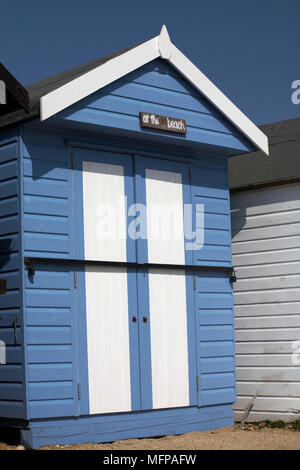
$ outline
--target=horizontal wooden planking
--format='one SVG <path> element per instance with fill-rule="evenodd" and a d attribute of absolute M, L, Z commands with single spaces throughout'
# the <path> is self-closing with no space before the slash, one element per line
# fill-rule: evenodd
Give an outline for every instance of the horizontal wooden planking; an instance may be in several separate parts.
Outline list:
<path fill-rule="evenodd" d="M 287 382 L 291 381 L 294 382 L 299 380 L 299 367 L 296 366 L 292 367 L 270 367 L 266 368 L 262 367 L 237 367 L 237 380 L 242 381 L 253 381 L 276 382 Z"/>
<path fill-rule="evenodd" d="M 198 347 L 199 351 L 200 358 L 211 357 L 235 356 L 234 355 L 235 351 L 235 345 L 233 341 L 227 341 L 229 340 L 225 341 L 202 341 Z"/>
<path fill-rule="evenodd" d="M 234 266 L 241 266 L 254 265 L 275 263 L 293 261 L 300 261 L 300 249 L 286 249 L 284 250 L 273 250 L 265 251 L 257 253 L 253 253 L 239 254 L 233 255 L 233 262 Z"/>
<path fill-rule="evenodd" d="M 288 397 L 268 397 L 267 399 L 258 396 L 255 401 L 252 409 L 253 412 L 258 411 L 272 411 L 276 412 L 281 411 L 293 411 L 300 410 L 300 398 Z M 245 409 L 249 401 L 249 397 L 238 397 L 236 403 L 234 407 L 237 410 L 241 410 Z"/>
<path fill-rule="evenodd" d="M 16 195 L 14 195 L 7 198 L 0 200 L 0 216 L 2 219 L 2 217 L 14 215 L 18 213 L 18 200 Z"/>
<path fill-rule="evenodd" d="M 271 227 L 280 227 L 284 225 L 290 224 L 299 223 L 300 219 L 300 210 L 293 210 L 286 212 L 269 213 L 261 215 L 253 216 L 246 216 L 246 214 L 238 218 L 234 217 L 231 217 L 232 222 L 233 236 L 233 242 L 235 239 L 235 234 L 243 230 Z"/>
<path fill-rule="evenodd" d="M 25 301 L 27 307 L 52 307 L 63 308 L 71 306 L 71 298 L 70 291 L 66 290 L 37 289 L 31 289 L 27 288 L 25 294 Z"/>
<path fill-rule="evenodd" d="M 4 236 L 10 234 L 15 234 L 18 232 L 19 226 L 19 217 L 16 213 L 15 215 L 11 215 L 3 217 L 0 220 L 0 236 Z M 11 251 L 9 245 L 8 247 L 8 251 Z"/>
<path fill-rule="evenodd" d="M 25 275 L 25 286 L 29 288 L 44 289 L 67 289 L 71 287 L 71 278 L 73 281 L 73 276 L 67 268 L 61 267 L 58 268 L 54 266 L 37 266 L 35 272 L 34 276 Z"/>
<path fill-rule="evenodd" d="M 223 264 L 226 265 L 231 265 L 231 245 L 227 246 L 219 245 L 203 245 L 203 247 L 198 250 L 196 248 L 194 251 L 194 262 L 197 266 L 197 264 L 203 264 L 204 261 L 211 262 L 215 262 L 215 265 Z M 196 247 L 198 245 L 195 245 L 195 249 Z"/>
<path fill-rule="evenodd" d="M 72 362 L 73 356 L 72 344 L 66 345 L 65 344 L 61 345 L 57 344 L 57 343 L 61 342 L 61 335 L 56 342 L 55 340 L 56 345 L 48 345 L 44 343 L 40 344 L 30 345 L 30 343 L 27 347 L 27 357 L 28 363 L 36 364 L 45 363 L 65 363 Z"/>
<path fill-rule="evenodd" d="M 215 309 L 219 308 L 223 309 L 232 308 L 233 306 L 233 295 L 230 293 L 197 293 L 196 297 L 196 304 L 197 308 L 204 309 Z"/>
<path fill-rule="evenodd" d="M 200 326 L 199 331 L 199 340 L 202 341 L 220 341 L 233 340 L 234 336 L 233 326 L 231 325 L 215 325 L 211 326 Z"/>
<path fill-rule="evenodd" d="M 0 254 L 4 255 L 5 253 L 6 255 L 11 252 L 15 252 L 20 250 L 20 238 L 17 232 L 16 234 L 11 234 L 9 235 L 5 234 L 4 236 L 0 236 Z"/>
<path fill-rule="evenodd" d="M 201 379 L 201 390 L 208 390 L 222 388 L 231 387 L 235 387 L 235 374 L 232 372 L 223 373 L 221 372 L 222 373 L 202 374 Z"/>
<path fill-rule="evenodd" d="M 279 353 L 273 354 L 269 354 L 266 353 L 262 354 L 242 354 L 244 355 L 236 354 L 236 366 L 252 366 L 257 367 L 255 366 L 264 367 L 289 367 L 294 365 L 293 360 L 292 353 L 288 354 Z"/>
<path fill-rule="evenodd" d="M 18 173 L 18 164 L 16 160 L 14 160 L 12 161 L 0 164 L 0 182 L 11 179 L 16 177 Z"/>
<path fill-rule="evenodd" d="M 22 364 L 23 362 L 23 348 L 20 344 L 16 346 L 14 342 L 11 344 L 6 344 L 5 356 L 6 364 Z M 0 330 L 0 335 L 1 333 L 1 328 Z"/>
<path fill-rule="evenodd" d="M 46 233 L 51 234 L 68 235 L 70 232 L 70 223 L 68 217 L 63 216 L 59 217 L 55 215 L 48 216 L 37 214 L 25 214 L 23 219 L 23 223 L 24 231 L 27 232 Z"/>
<path fill-rule="evenodd" d="M 201 358 L 201 369 L 202 373 L 207 373 L 228 372 L 232 372 L 235 370 L 234 359 L 233 357 L 220 357 L 212 358 L 208 357 L 210 358 Z"/>
<path fill-rule="evenodd" d="M 199 309 L 197 315 L 198 321 L 200 325 L 224 325 L 233 324 L 233 313 L 232 309 L 223 309 L 211 310 L 213 309 L 207 310 Z"/>
<path fill-rule="evenodd" d="M 69 180 L 69 172 L 66 162 L 52 162 L 41 160 L 23 159 L 23 168 L 24 176 L 33 178 L 34 180 L 44 178 L 52 180 L 67 181 Z"/>
<path fill-rule="evenodd" d="M 235 234 L 233 238 L 235 245 L 239 242 L 264 240 L 268 239 L 269 240 L 274 240 L 280 237 L 295 236 L 299 235 L 300 231 L 300 223 L 291 223 L 284 225 L 280 225 L 280 229 L 279 231 L 273 226 L 264 227 L 260 228 L 247 229 L 243 229 Z"/>
<path fill-rule="evenodd" d="M 272 315 L 267 316 L 239 317 L 235 319 L 235 325 L 237 329 L 241 329 L 245 328 L 246 329 L 251 328 L 249 329 L 259 328 L 257 329 L 264 328 L 281 328 L 300 327 L 300 312 L 299 315 L 282 315 L 270 316 Z"/>
<path fill-rule="evenodd" d="M 31 419 L 40 418 L 54 418 L 66 416 L 74 416 L 75 410 L 75 404 L 73 399 L 59 399 L 55 400 L 47 400 L 29 401 L 29 414 Z"/>
<path fill-rule="evenodd" d="M 7 290 L 14 290 L 19 288 L 20 286 L 20 273 L 18 270 L 6 272 L 1 270 L 0 273 L 0 280 L 6 280 L 7 284 Z M 1 303 L 1 298 L 0 300 L 0 305 Z M 0 242 L 1 244 L 1 239 Z"/>
<path fill-rule="evenodd" d="M 62 253 L 69 254 L 71 247 L 70 239 L 68 235 L 56 234 L 50 234 L 31 232 L 24 232 L 24 250 L 32 252 L 39 252 L 50 253 L 48 252 L 57 253 Z"/>
<path fill-rule="evenodd" d="M 146 111 L 146 112 L 163 115 L 170 115 L 170 112 L 175 112 L 180 113 L 180 118 L 186 120 L 187 125 L 191 126 L 229 134 L 230 132 L 224 121 L 216 119 L 216 117 L 202 111 L 185 109 L 181 106 L 179 111 L 170 109 L 174 107 L 173 104 L 152 103 L 146 100 L 142 97 L 138 100 L 132 97 L 113 95 L 99 95 L 99 98 L 95 101 L 87 105 L 88 108 L 103 111 L 125 114 L 133 116 L 137 116 L 142 106 Z M 79 109 L 79 105 L 73 107 Z M 180 101 L 182 105 L 182 98 Z"/>
<path fill-rule="evenodd" d="M 28 397 L 30 401 L 37 400 L 48 400 L 71 399 L 74 397 L 74 386 L 72 381 L 65 381 L 61 382 L 44 382 L 40 383 L 36 382 L 29 383 L 28 388 Z"/>
<path fill-rule="evenodd" d="M 300 290 L 297 286 L 297 288 L 281 289 L 257 290 L 255 291 L 235 292 L 234 299 L 235 305 L 256 304 L 272 302 L 285 302 L 300 301 Z"/>
<path fill-rule="evenodd" d="M 69 203 L 67 199 L 63 198 L 52 197 L 36 196 L 32 196 L 24 195 L 24 212 L 27 213 L 47 215 L 65 216 L 69 216 Z"/>
<path fill-rule="evenodd" d="M 257 278 L 277 276 L 282 276 L 289 275 L 300 274 L 300 262 L 294 261 L 286 263 L 284 262 L 280 263 L 264 264 L 249 266 L 245 266 L 235 267 L 235 270 L 237 277 L 238 282 L 243 279 L 248 278 L 248 279 Z"/>
<path fill-rule="evenodd" d="M 248 396 L 252 397 L 255 393 L 259 392 L 259 396 L 270 397 L 293 397 L 300 398 L 300 377 L 298 382 L 269 382 L 265 383 L 261 382 L 250 382 L 246 381 L 241 383 L 238 379 L 237 382 L 237 391 L 238 395 Z"/>
<path fill-rule="evenodd" d="M 11 180 L 1 182 L 0 187 L 0 199 L 7 198 L 14 196 L 16 196 L 18 193 L 18 182 L 17 178 L 16 178 L 9 179 Z"/>
<path fill-rule="evenodd" d="M 99 125 L 112 128 L 124 129 L 136 132 L 146 132 L 141 130 L 139 119 L 138 115 L 134 116 L 123 114 L 118 114 L 106 111 L 97 110 L 89 108 L 75 110 L 72 106 L 71 110 L 63 111 L 59 116 L 74 122 L 80 122 Z M 192 142 L 194 142 L 222 147 L 231 148 L 240 151 L 248 151 L 249 149 L 247 145 L 238 138 L 230 134 L 192 127 L 187 127 L 186 139 Z M 173 139 L 178 139 L 178 136 L 168 134 L 169 137 Z"/>
<path fill-rule="evenodd" d="M 19 255 L 18 251 L 13 253 L 6 254 L 4 255 L 0 255 L 0 262 L 1 270 L 6 271 L 10 271 L 19 269 Z M 0 307 L 1 309 L 1 304 Z"/>
<path fill-rule="evenodd" d="M 7 400 L 9 398 L 12 400 L 17 401 L 21 401 L 25 400 L 25 388 L 23 383 L 1 383 L 0 381 L 0 403 L 2 399 L 3 400 Z"/>
<path fill-rule="evenodd" d="M 53 196 L 61 198 L 67 198 L 69 195 L 70 188 L 67 181 L 62 181 L 51 179 L 35 179 L 31 177 L 24 177 L 24 194 L 28 195 L 45 196 L 53 197 Z"/>
<path fill-rule="evenodd" d="M 26 318 L 28 326 L 51 326 L 70 325 L 72 321 L 72 314 L 70 308 L 60 308 L 38 307 L 33 308 L 26 308 Z"/>
<path fill-rule="evenodd" d="M 72 344 L 72 332 L 70 326 L 40 326 L 28 326 L 27 329 L 27 345 L 33 345 L 38 344 L 43 345 L 47 345 L 68 344 Z"/>
<path fill-rule="evenodd" d="M 237 292 L 262 290 L 273 289 L 285 289 L 289 288 L 300 287 L 300 274 L 298 275 L 284 275 L 278 276 L 262 277 L 250 279 L 239 279 L 237 283 L 235 283 L 234 287 L 234 291 Z"/>
<path fill-rule="evenodd" d="M 13 345 L 11 346 L 18 345 L 22 345 L 22 341 L 23 339 L 21 334 L 20 327 L 16 327 L 16 332 L 14 328 L 14 323 L 9 326 L 5 326 L 7 327 L 0 328 L 0 340 L 4 342 L 6 346 Z"/>
<path fill-rule="evenodd" d="M 21 401 L 11 401 L 9 399 L 0 401 L 0 414 L 1 418 L 20 419 L 25 419 L 26 417 L 26 409 L 25 402 Z"/>
<path fill-rule="evenodd" d="M 18 152 L 18 148 L 16 143 L 10 143 L 12 144 L 0 145 L 0 164 L 5 163 L 13 160 L 16 159 Z"/>
<path fill-rule="evenodd" d="M 56 363 L 52 364 L 29 364 L 27 369 L 28 373 L 28 382 L 43 382 L 64 381 L 68 381 L 73 380 L 73 367 L 71 363 Z"/>
<path fill-rule="evenodd" d="M 237 192 L 233 193 L 231 199 L 231 207 L 233 211 L 245 208 L 247 209 L 247 215 L 267 213 L 278 211 L 278 206 L 282 210 L 292 210 L 296 208 L 300 209 L 299 194 L 299 183 L 293 183 L 291 184 L 274 186 L 267 188 L 263 188 L 254 190 Z"/>
<path fill-rule="evenodd" d="M 219 246 L 227 246 L 225 247 L 231 246 L 231 236 L 230 231 L 229 229 L 225 230 L 220 229 L 216 230 L 205 227 L 204 230 L 204 246 L 212 246 L 210 245 Z M 197 227 L 197 229 L 202 229 L 202 227 Z M 231 258 L 231 249 L 229 253 L 229 254 Z M 202 242 L 201 240 L 201 244 L 202 246 Z M 196 240 L 195 243 L 196 245 Z"/>
<path fill-rule="evenodd" d="M 265 315 L 263 316 L 272 315 L 284 315 L 299 314 L 300 302 L 289 302 L 283 303 L 285 302 L 277 303 L 271 302 L 270 303 L 239 305 L 234 306 L 235 317 L 254 316 Z"/>
<path fill-rule="evenodd" d="M 206 212 L 229 215 L 230 212 L 229 207 L 229 203 L 228 199 L 223 198 L 211 197 L 207 197 L 203 196 L 200 194 L 198 194 L 197 188 L 194 188 L 194 192 L 193 197 L 195 205 L 196 204 L 202 204 L 204 207 L 204 211 Z M 197 211 L 197 206 L 196 208 L 196 213 Z M 199 171 L 203 171 L 202 169 Z"/>
<path fill-rule="evenodd" d="M 255 341 L 249 342 L 245 341 L 236 343 L 236 354 L 277 354 L 281 353 L 284 354 L 289 354 L 294 352 L 292 340 L 274 341 L 276 340 L 266 341 L 262 340 L 260 341 Z"/>
<path fill-rule="evenodd" d="M 43 132 L 40 128 L 38 131 L 28 128 L 24 129 L 23 142 L 23 157 L 34 161 L 35 160 L 52 162 L 59 162 L 57 163 L 67 162 L 68 156 L 65 145 L 63 141 L 63 136 L 59 134 L 54 134 L 51 132 Z"/>
<path fill-rule="evenodd" d="M 253 252 L 257 253 L 269 251 L 271 246 L 273 250 L 280 250 L 287 249 L 296 248 L 300 247 L 300 236 L 290 236 L 288 237 L 276 237 L 264 240 L 256 240 L 239 242 L 233 244 L 232 251 L 234 255 L 242 253 L 249 253 Z M 273 227 L 273 232 L 275 236 L 275 230 Z"/>
<path fill-rule="evenodd" d="M 219 273 L 214 271 L 210 272 L 205 271 L 201 273 L 197 273 L 196 278 L 196 291 L 204 293 L 217 293 L 232 294 L 232 287 L 227 273 L 223 272 Z"/>
<path fill-rule="evenodd" d="M 235 391 L 235 387 L 230 387 L 232 388 L 226 388 L 210 390 L 202 390 L 201 393 L 201 405 L 204 406 L 222 404 L 230 403 L 234 403 L 236 398 Z"/>
<path fill-rule="evenodd" d="M 213 229 L 229 231 L 230 229 L 230 219 L 229 215 L 221 214 L 217 214 L 206 212 L 204 212 L 204 229 Z M 199 223 L 198 224 L 197 228 L 203 228 Z"/>
<path fill-rule="evenodd" d="M 5 294 L 1 295 L 1 308 L 5 309 L 10 308 L 18 308 L 20 305 L 20 293 L 19 289 L 15 289 L 13 290 L 8 290 Z"/>
<path fill-rule="evenodd" d="M 0 383 L 11 382 L 22 382 L 24 376 L 23 373 L 23 369 L 22 365 L 18 365 L 14 364 L 15 365 L 8 364 L 4 364 L 6 365 L 1 365 Z"/>
<path fill-rule="evenodd" d="M 291 327 L 292 328 L 268 328 L 240 329 L 236 329 L 236 340 L 239 341 L 274 341 L 294 341 L 299 340 L 300 336 L 300 329 Z"/>

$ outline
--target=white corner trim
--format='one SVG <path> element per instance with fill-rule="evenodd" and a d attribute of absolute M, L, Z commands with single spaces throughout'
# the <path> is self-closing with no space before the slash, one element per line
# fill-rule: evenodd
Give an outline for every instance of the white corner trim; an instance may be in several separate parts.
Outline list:
<path fill-rule="evenodd" d="M 262 131 L 238 108 L 206 77 L 185 55 L 172 44 L 172 50 L 169 62 L 194 86 L 215 106 L 248 138 L 267 155 L 269 155 L 268 139 Z"/>
<path fill-rule="evenodd" d="M 224 115 L 257 147 L 269 156 L 268 137 L 246 116 L 171 42 L 166 26 L 163 24 L 160 35 L 110 60 L 90 71 L 45 95 L 40 98 L 40 116 L 41 122 L 107 85 L 159 57 L 166 59 Z M 0 104 L 1 102 L 1 87 L 0 89 Z"/>
<path fill-rule="evenodd" d="M 4 104 L 5 106 L 6 102 L 6 86 L 4 81 L 0 80 L 0 104 Z"/>
<path fill-rule="evenodd" d="M 170 59 L 172 51 L 172 45 L 167 29 L 165 25 L 163 25 L 159 36 L 158 42 L 158 46 L 161 58 L 168 59 Z"/>
<path fill-rule="evenodd" d="M 89 95 L 120 78 L 153 60 L 160 56 L 158 49 L 158 43 L 159 35 L 152 39 L 108 61 L 94 69 L 41 97 L 40 102 L 40 117 L 41 121 L 46 119 L 61 111 Z"/>

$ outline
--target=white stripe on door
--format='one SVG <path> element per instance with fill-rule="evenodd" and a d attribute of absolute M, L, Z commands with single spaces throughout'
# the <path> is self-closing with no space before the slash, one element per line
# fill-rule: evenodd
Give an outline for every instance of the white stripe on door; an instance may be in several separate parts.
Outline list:
<path fill-rule="evenodd" d="M 179 173 L 156 170 L 146 168 L 146 194 L 147 216 L 148 254 L 148 263 L 185 264 L 184 239 L 183 206 L 182 179 L 182 175 Z"/>
<path fill-rule="evenodd" d="M 153 404 L 153 408 L 163 408 L 189 406 L 188 346 L 187 341 L 186 283 L 185 270 L 169 270 L 149 269 L 149 288 L 151 344 L 152 386 Z"/>
<path fill-rule="evenodd" d="M 85 259 L 95 260 L 126 261 L 126 238 L 127 226 L 124 179 L 124 169 L 122 165 L 106 164 L 97 162 L 83 161 L 83 195 L 84 217 L 84 227 Z"/>
<path fill-rule="evenodd" d="M 124 268 L 88 266 L 85 274 L 86 284 L 86 307 L 87 329 L 88 365 L 90 414 L 130 411 L 131 407 L 130 355 L 129 346 L 128 304 L 127 281 L 127 270 Z"/>

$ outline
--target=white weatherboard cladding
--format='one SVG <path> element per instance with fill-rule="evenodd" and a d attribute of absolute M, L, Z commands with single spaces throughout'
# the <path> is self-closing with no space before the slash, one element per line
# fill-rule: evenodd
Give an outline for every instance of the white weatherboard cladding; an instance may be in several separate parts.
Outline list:
<path fill-rule="evenodd" d="M 126 220 L 126 212 L 124 178 L 124 169 L 122 165 L 107 164 L 88 161 L 83 161 L 83 188 L 84 222 L 85 258 L 91 260 L 120 261 L 126 261 L 126 235 L 127 229 Z"/>
<path fill-rule="evenodd" d="M 94 266 L 86 268 L 86 305 L 88 360 L 89 394 L 90 414 L 130 411 L 131 407 L 130 356 L 129 347 L 128 304 L 127 281 L 127 272 L 125 268 L 105 267 Z"/>
<path fill-rule="evenodd" d="M 300 341 L 300 183 L 295 183 L 233 193 L 231 197 L 233 246 L 233 261 L 237 276 L 237 282 L 234 286 L 236 343 L 237 387 L 237 401 L 235 407 L 235 419 L 240 419 L 246 406 L 253 395 L 260 391 L 248 420 L 279 419 L 288 420 L 297 418 L 300 407 L 300 367 L 292 361 L 296 351 L 293 347 L 295 341 Z"/>
<path fill-rule="evenodd" d="M 188 406 L 189 402 L 188 352 L 187 337 L 186 287 L 185 270 L 169 270 L 149 269 L 149 276 L 150 320 L 151 336 L 151 356 L 153 409 Z"/>
<path fill-rule="evenodd" d="M 146 195 L 147 217 L 148 260 L 149 263 L 180 264 L 185 265 L 184 236 L 183 207 L 182 176 L 180 173 L 170 172 L 146 168 Z"/>

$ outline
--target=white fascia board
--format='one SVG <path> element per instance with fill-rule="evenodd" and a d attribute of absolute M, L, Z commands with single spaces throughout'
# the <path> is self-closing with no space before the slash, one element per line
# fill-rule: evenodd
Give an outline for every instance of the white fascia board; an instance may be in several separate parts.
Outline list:
<path fill-rule="evenodd" d="M 75 79 L 45 95 L 40 100 L 40 117 L 41 121 L 46 119 L 61 111 L 98 90 L 131 72 L 159 57 L 158 43 L 159 35 L 152 39 L 110 60 L 90 71 Z"/>
<path fill-rule="evenodd" d="M 6 86 L 4 81 L 0 80 L 0 104 L 6 104 Z"/>
<path fill-rule="evenodd" d="M 255 146 L 262 150 L 265 154 L 269 155 L 268 137 L 247 117 L 243 114 L 241 110 L 234 105 L 206 76 L 179 50 L 172 43 L 172 50 L 168 61 L 194 86 L 223 114 L 248 138 L 252 141 Z"/>

